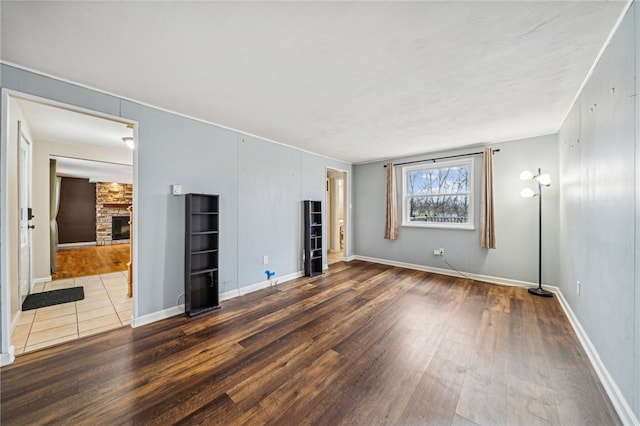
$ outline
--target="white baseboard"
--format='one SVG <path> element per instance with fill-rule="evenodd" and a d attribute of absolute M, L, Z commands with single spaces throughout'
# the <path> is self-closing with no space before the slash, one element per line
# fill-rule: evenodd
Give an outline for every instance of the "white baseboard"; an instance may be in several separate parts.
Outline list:
<path fill-rule="evenodd" d="M 617 413 L 624 425 L 640 425 L 640 422 L 634 413 L 615 382 L 602 362 L 595 348 L 558 287 L 544 284 L 544 287 L 555 294 L 568 319 L 599 378 Z M 458 277 L 464 277 L 457 272 L 450 270 L 425 266 L 363 256 L 355 256 L 355 259 L 393 266 Z M 522 287 L 528 287 L 537 286 L 537 283 L 528 282 L 464 272 L 464 275 L 474 280 L 502 285 Z"/>
<path fill-rule="evenodd" d="M 344 257 L 343 256 L 343 261 L 348 262 L 355 260 L 356 260 L 356 256 L 354 255 L 350 255 L 352 256 Z"/>
<path fill-rule="evenodd" d="M 462 274 L 450 269 L 446 269 L 427 266 L 396 261 L 357 255 L 353 257 L 357 260 L 361 260 L 376 263 L 416 270 L 461 278 L 468 278 L 479 281 L 495 284 L 528 288 L 537 286 L 537 283 L 522 281 L 499 277 L 490 276 L 464 272 Z M 545 288 L 554 293 L 558 291 L 558 287 L 550 285 L 543 284 Z"/>
<path fill-rule="evenodd" d="M 0 354 L 0 367 L 5 366 L 11 364 L 15 361 L 15 349 L 13 345 L 9 345 L 8 352 Z"/>
<path fill-rule="evenodd" d="M 72 247 L 91 246 L 96 246 L 98 242 L 94 241 L 92 242 L 84 242 L 72 243 L 68 243 L 58 244 L 58 248 L 68 248 Z"/>
<path fill-rule="evenodd" d="M 603 363 L 591 341 L 560 290 L 556 292 L 557 298 L 589 359 L 609 397 L 619 417 L 624 425 L 640 425 L 640 421 L 634 414 L 631 408 L 622 394 L 619 388 Z"/>
<path fill-rule="evenodd" d="M 234 290 L 227 291 L 221 294 L 220 295 L 220 300 L 222 301 L 231 299 L 262 289 L 298 278 L 304 275 L 303 271 L 299 271 L 284 276 L 275 278 L 270 281 L 266 280 L 258 283 L 247 286 Z"/>
<path fill-rule="evenodd" d="M 45 277 L 36 278 L 32 280 L 30 290 L 33 291 L 36 285 L 40 283 L 45 283 L 50 282 L 52 281 L 52 277 L 50 274 L 49 276 Z"/>
<path fill-rule="evenodd" d="M 182 314 L 185 312 L 184 305 L 179 305 L 173 307 L 141 316 L 137 318 L 132 318 L 131 326 L 135 328 L 155 322 L 168 318 Z"/>
<path fill-rule="evenodd" d="M 42 277 L 33 279 L 31 283 L 30 292 L 33 292 L 34 289 L 37 284 L 50 282 L 52 281 L 52 277 L 51 275 L 47 277 Z"/>
<path fill-rule="evenodd" d="M 232 290 L 220 294 L 220 301 L 227 300 L 274 285 L 288 281 L 303 276 L 302 270 L 294 273 L 277 278 L 260 282 L 249 286 L 242 287 L 238 290 Z M 185 313 L 185 306 L 183 304 L 135 318 L 132 317 L 131 326 L 134 328 L 145 325 Z"/>

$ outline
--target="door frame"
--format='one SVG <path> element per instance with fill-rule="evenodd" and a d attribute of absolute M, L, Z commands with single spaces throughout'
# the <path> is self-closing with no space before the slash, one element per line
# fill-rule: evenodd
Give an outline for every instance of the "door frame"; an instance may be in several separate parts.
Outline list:
<path fill-rule="evenodd" d="M 325 200 L 326 198 L 326 190 L 327 178 L 329 170 L 340 172 L 344 174 L 343 191 L 344 227 L 343 261 L 347 261 L 351 260 L 350 251 L 350 234 L 352 215 L 350 199 L 351 195 L 350 175 L 349 170 L 341 169 L 337 167 L 326 166 L 324 176 L 323 176 L 325 191 Z M 325 244 L 326 248 L 325 259 L 329 259 L 328 258 L 329 243 L 328 227 L 324 227 L 324 238 L 327 244 Z M 325 201 L 325 223 L 329 223 L 329 216 L 328 205 Z M 327 264 L 325 264 L 325 268 L 329 266 L 327 260 Z"/>
<path fill-rule="evenodd" d="M 121 123 L 131 125 L 133 129 L 134 142 L 136 146 L 133 152 L 133 206 L 138 205 L 138 122 L 130 119 L 103 113 L 81 107 L 27 94 L 10 89 L 2 88 L 0 94 L 1 98 L 0 137 L 0 188 L 4 188 L 0 193 L 0 344 L 0 366 L 11 364 L 15 359 L 14 348 L 11 344 L 11 336 L 19 318 L 19 313 L 15 318 L 11 319 L 11 311 L 9 277 L 9 252 L 13 248 L 9 247 L 9 237 L 8 233 L 9 219 L 7 209 L 10 205 L 6 190 L 9 177 L 7 173 L 8 160 L 7 155 L 9 139 L 8 119 L 9 115 L 9 98 L 22 99 L 46 105 Z M 133 266 L 133 319 L 138 317 L 139 305 L 137 280 L 138 260 L 138 227 L 134 226 L 134 230 L 131 241 L 133 248 L 132 262 Z M 139 209 L 133 208 L 133 222 L 137 223 Z M 131 327 L 135 323 L 132 319 Z"/>

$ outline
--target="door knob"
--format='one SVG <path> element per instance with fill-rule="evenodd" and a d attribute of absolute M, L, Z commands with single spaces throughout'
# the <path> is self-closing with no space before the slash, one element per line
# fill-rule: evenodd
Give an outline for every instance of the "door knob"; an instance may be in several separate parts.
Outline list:
<path fill-rule="evenodd" d="M 31 229 L 35 229 L 35 225 L 28 225 L 28 228 Z"/>

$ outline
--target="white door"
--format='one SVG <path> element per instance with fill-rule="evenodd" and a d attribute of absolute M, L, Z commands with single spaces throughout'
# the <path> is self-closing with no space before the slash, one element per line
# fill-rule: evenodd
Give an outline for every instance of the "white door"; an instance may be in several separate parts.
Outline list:
<path fill-rule="evenodd" d="M 18 125 L 19 143 L 18 173 L 19 197 L 19 233 L 20 243 L 19 266 L 19 275 L 21 302 L 23 302 L 30 291 L 31 283 L 31 230 L 33 227 L 30 222 L 33 217 L 31 209 L 31 164 L 32 159 L 31 154 L 32 147 L 30 142 L 21 131 Z"/>

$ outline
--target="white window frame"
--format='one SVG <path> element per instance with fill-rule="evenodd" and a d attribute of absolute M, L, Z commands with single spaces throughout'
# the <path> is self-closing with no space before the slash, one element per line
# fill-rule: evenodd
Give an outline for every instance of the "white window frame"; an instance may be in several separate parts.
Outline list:
<path fill-rule="evenodd" d="M 475 226 L 474 203 L 475 203 L 474 186 L 475 177 L 474 172 L 474 158 L 467 158 L 463 159 L 443 162 L 427 163 L 402 167 L 402 226 L 407 227 L 444 229 L 451 229 L 474 230 Z M 418 170 L 425 170 L 464 166 L 469 166 L 469 204 L 468 216 L 470 220 L 466 223 L 440 223 L 414 222 L 409 221 L 409 197 L 407 189 L 408 173 Z"/>

